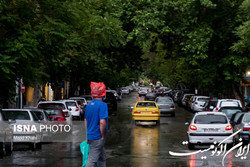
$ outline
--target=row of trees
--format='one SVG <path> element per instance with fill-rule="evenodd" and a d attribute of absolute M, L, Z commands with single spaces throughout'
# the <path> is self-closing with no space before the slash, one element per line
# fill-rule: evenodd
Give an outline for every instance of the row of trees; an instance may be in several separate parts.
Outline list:
<path fill-rule="evenodd" d="M 63 80 L 69 80 L 71 84 L 71 95 L 79 85 L 83 88 L 89 88 L 90 81 L 104 81 L 110 88 L 125 85 L 134 80 L 140 75 L 140 71 L 144 71 L 147 76 L 155 80 L 160 80 L 166 85 L 173 87 L 184 84 L 191 88 L 197 88 L 211 91 L 216 94 L 225 89 L 233 89 L 236 95 L 240 96 L 238 85 L 250 63 L 249 53 L 250 47 L 250 0 L 138 0 L 4 0 L 0 0 L 0 103 L 11 99 L 15 91 L 16 79 L 23 78 L 26 86 L 33 86 L 38 83 L 43 84 L 50 82 L 54 90 L 59 89 Z"/>
<path fill-rule="evenodd" d="M 133 45 L 133 41 L 127 42 L 126 39 L 127 32 L 123 29 L 123 24 L 120 19 L 113 14 L 112 9 L 112 1 L 108 2 L 104 0 L 25 0 L 0 0 L 0 93 L 0 104 L 14 97 L 16 82 L 22 77 L 26 86 L 33 86 L 38 83 L 42 84 L 51 83 L 54 90 L 60 90 L 62 81 L 67 79 L 71 84 L 70 94 L 73 94 L 77 87 L 89 88 L 90 81 L 102 81 L 110 87 L 122 86 L 127 84 L 139 74 L 135 72 L 141 68 L 136 65 L 140 58 L 138 53 L 139 49 Z"/>
<path fill-rule="evenodd" d="M 243 98 L 239 88 L 240 83 L 246 73 L 247 68 L 250 68 L 250 0 L 198 0 L 139 0 L 141 1 L 126 0 L 124 4 L 127 8 L 125 16 L 131 13 L 132 18 L 128 20 L 131 21 L 134 29 L 129 33 L 128 38 L 135 39 L 137 44 L 139 45 L 143 52 L 142 58 L 144 59 L 143 67 L 149 77 L 153 79 L 160 80 L 165 84 L 174 88 L 180 85 L 185 85 L 192 89 L 199 89 L 217 96 L 224 93 L 230 89 L 236 98 Z M 125 18 L 131 18 L 126 16 Z"/>

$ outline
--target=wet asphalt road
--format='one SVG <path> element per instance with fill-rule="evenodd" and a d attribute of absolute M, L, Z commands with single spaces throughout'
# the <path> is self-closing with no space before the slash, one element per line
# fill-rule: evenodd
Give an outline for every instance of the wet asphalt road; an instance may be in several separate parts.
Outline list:
<path fill-rule="evenodd" d="M 222 163 L 223 156 L 211 156 L 211 151 L 201 153 L 188 156 L 176 157 L 169 154 L 169 151 L 183 153 L 197 151 L 200 149 L 206 149 L 201 147 L 196 150 L 188 150 L 187 145 L 182 143 L 187 140 L 187 128 L 184 124 L 192 119 L 193 114 L 177 106 L 176 107 L 176 117 L 165 116 L 167 117 L 161 117 L 160 126 L 136 126 L 132 119 L 130 106 L 134 105 L 138 99 L 136 91 L 128 95 L 123 96 L 122 101 L 118 103 L 118 107 L 117 114 L 109 116 L 109 130 L 106 143 L 107 165 L 109 167 L 189 167 L 215 167 L 219 166 L 236 167 L 249 167 L 250 165 L 249 156 L 247 155 L 246 159 L 242 159 L 239 157 L 235 157 L 237 150 L 234 150 L 225 157 L 225 162 Z M 44 144 L 41 150 L 33 151 L 27 150 L 25 146 L 21 146 L 13 152 L 13 154 L 0 160 L 0 167 L 14 167 L 25 166 L 48 167 L 78 167 L 82 166 L 82 157 L 79 146 L 80 142 L 72 140 L 72 142 L 63 142 Z M 81 131 L 73 131 L 73 134 L 77 134 L 81 135 Z M 81 140 L 85 140 L 84 136 Z"/>

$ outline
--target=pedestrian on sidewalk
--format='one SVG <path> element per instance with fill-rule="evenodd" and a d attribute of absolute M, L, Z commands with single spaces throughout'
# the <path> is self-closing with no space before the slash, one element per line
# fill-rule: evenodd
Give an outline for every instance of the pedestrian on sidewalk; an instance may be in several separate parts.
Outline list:
<path fill-rule="evenodd" d="M 108 128 L 108 109 L 107 104 L 103 102 L 103 98 L 105 97 L 106 93 L 106 86 L 102 83 L 91 82 L 91 94 L 93 98 L 93 100 L 89 102 L 87 106 L 86 105 L 85 115 L 85 119 L 87 127 L 87 139 L 89 146 L 89 154 L 87 163 L 86 167 L 94 167 L 98 164 L 98 167 L 106 167 L 106 155 L 104 146 Z"/>

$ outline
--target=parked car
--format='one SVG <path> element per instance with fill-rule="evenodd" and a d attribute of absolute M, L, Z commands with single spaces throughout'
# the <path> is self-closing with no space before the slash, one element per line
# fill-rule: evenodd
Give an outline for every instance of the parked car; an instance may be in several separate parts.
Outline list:
<path fill-rule="evenodd" d="M 80 107 L 81 111 L 80 109 L 81 116 L 84 116 L 84 112 L 87 105 L 87 102 L 85 98 L 83 97 L 71 97 L 68 99 L 73 100 L 75 100 Z"/>
<path fill-rule="evenodd" d="M 83 95 L 79 96 L 82 97 L 86 99 L 87 103 L 88 103 L 93 100 L 93 97 L 90 95 Z"/>
<path fill-rule="evenodd" d="M 193 150 L 196 145 L 208 144 L 212 144 L 215 142 L 219 143 L 229 136 L 233 134 L 233 129 L 227 117 L 224 113 L 218 112 L 196 112 L 194 116 L 190 124 L 189 123 L 188 134 L 188 148 Z M 227 140 L 223 142 L 231 147 L 233 144 L 233 140 L 234 139 L 230 138 Z M 188 125 L 188 123 L 185 124 Z"/>
<path fill-rule="evenodd" d="M 51 118 L 50 120 L 49 116 L 45 110 L 36 108 L 32 108 L 31 111 L 35 112 L 34 113 L 37 117 L 41 125 L 42 123 L 44 126 L 48 126 L 52 125 L 51 122 Z M 47 130 L 44 130 L 42 131 L 43 135 L 42 142 L 47 142 L 52 140 L 52 134 L 51 132 Z"/>
<path fill-rule="evenodd" d="M 155 100 L 157 104 L 160 111 L 160 114 L 171 114 L 172 117 L 176 116 L 175 115 L 175 105 L 171 97 L 157 97 L 156 100 Z"/>
<path fill-rule="evenodd" d="M 116 111 L 117 109 L 117 100 L 115 96 L 112 92 L 106 92 L 106 95 L 103 101 L 104 102 L 108 105 L 108 110 L 111 111 Z"/>
<path fill-rule="evenodd" d="M 37 108 L 45 109 L 48 108 L 56 108 L 60 107 L 62 110 L 66 118 L 68 124 L 72 125 L 72 118 L 73 120 L 71 112 L 65 102 L 66 101 L 41 101 L 40 103 L 39 101 Z"/>
<path fill-rule="evenodd" d="M 158 107 L 156 103 L 157 102 L 151 101 L 138 101 L 133 108 L 132 115 L 136 125 L 140 124 L 143 125 L 148 125 L 153 123 L 155 124 L 159 124 L 160 120 L 160 112 Z"/>
<path fill-rule="evenodd" d="M 31 150 L 41 149 L 41 143 L 43 139 L 43 135 L 40 129 L 40 124 L 39 120 L 34 112 L 29 109 L 2 109 L 2 115 L 4 120 L 14 120 L 16 121 L 12 121 L 11 124 L 13 127 L 13 142 L 16 143 L 28 144 Z M 17 128 L 17 126 L 21 126 L 21 130 L 15 130 L 15 126 Z M 33 128 L 37 130 L 32 131 L 29 127 L 35 127 Z M 28 127 L 28 128 L 24 128 L 27 127 Z"/>
<path fill-rule="evenodd" d="M 208 98 L 209 100 L 209 97 L 205 96 L 194 96 L 192 99 L 191 105 L 190 107 L 193 112 L 199 112 L 203 111 L 205 102 Z"/>
<path fill-rule="evenodd" d="M 234 139 L 236 143 L 240 141 L 240 137 L 244 143 L 249 143 L 249 137 L 250 123 L 249 125 L 250 119 L 250 113 L 243 113 L 245 114 L 241 114 L 234 126 L 234 132 L 236 132 L 241 129 L 241 130 L 238 134 L 237 136 L 236 134 Z"/>
<path fill-rule="evenodd" d="M 228 106 L 241 107 L 242 109 L 242 105 L 240 101 L 241 100 L 234 99 L 219 99 L 216 106 L 213 110 L 213 111 L 217 111 L 222 107 Z"/>
<path fill-rule="evenodd" d="M 186 101 L 187 103 L 189 99 L 191 99 L 189 98 L 195 94 L 184 94 L 181 100 L 181 104 L 182 106 L 186 106 Z"/>
<path fill-rule="evenodd" d="M 233 115 L 234 114 L 239 112 L 243 112 L 243 109 L 239 107 L 222 107 L 217 111 L 220 112 L 225 113 L 227 116 L 229 120 L 230 120 Z"/>
<path fill-rule="evenodd" d="M 13 129 L 11 125 L 12 120 L 5 120 L 2 114 L 2 112 L 0 109 L 0 158 L 2 158 L 6 155 L 11 155 L 13 150 Z"/>
<path fill-rule="evenodd" d="M 156 93 L 147 93 L 145 97 L 145 101 L 155 101 L 155 100 L 157 97 Z"/>
<path fill-rule="evenodd" d="M 71 113 L 73 120 L 80 120 L 81 118 L 81 114 L 80 107 L 76 101 L 74 100 L 59 100 L 64 102 L 65 102 L 65 103 L 67 107 Z"/>

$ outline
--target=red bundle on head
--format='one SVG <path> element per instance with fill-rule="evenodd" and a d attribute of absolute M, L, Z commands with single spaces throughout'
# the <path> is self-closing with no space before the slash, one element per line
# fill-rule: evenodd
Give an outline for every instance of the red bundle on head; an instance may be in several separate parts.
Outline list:
<path fill-rule="evenodd" d="M 91 94 L 93 98 L 95 98 L 104 97 L 106 94 L 106 87 L 104 83 L 100 82 L 99 83 L 95 82 L 91 82 L 90 86 L 91 88 Z"/>

